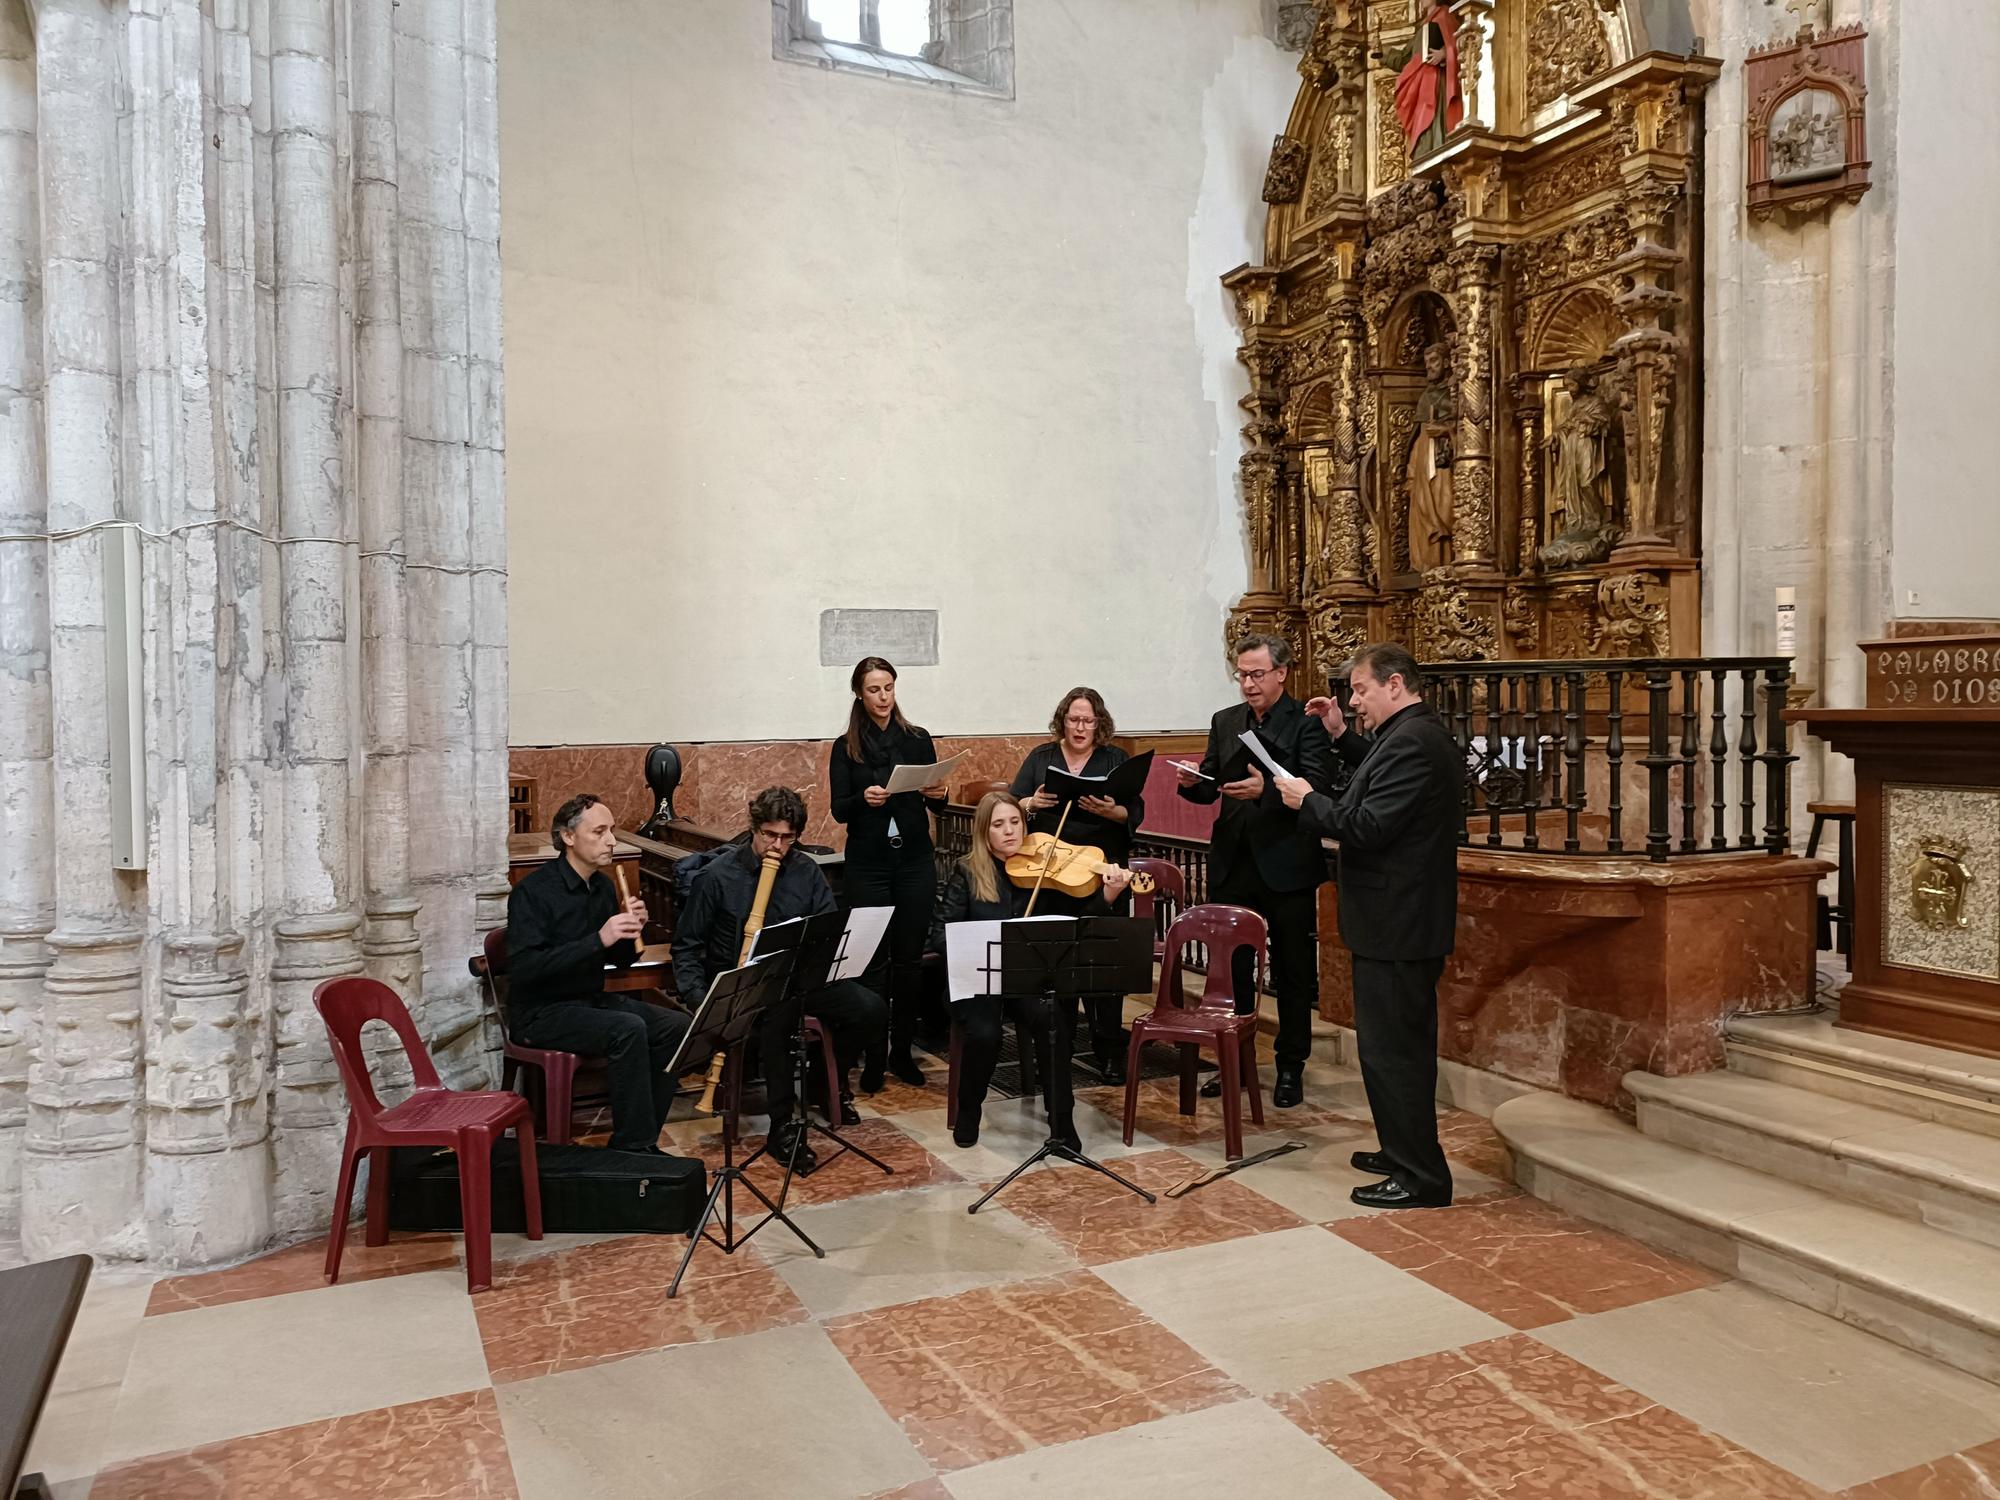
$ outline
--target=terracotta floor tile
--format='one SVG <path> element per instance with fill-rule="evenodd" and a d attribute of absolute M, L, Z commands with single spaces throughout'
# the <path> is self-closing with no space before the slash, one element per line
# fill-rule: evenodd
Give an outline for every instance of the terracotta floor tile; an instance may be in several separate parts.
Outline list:
<path fill-rule="evenodd" d="M 944 1070 L 940 1067 L 926 1070 L 931 1076 L 923 1087 L 913 1087 L 893 1077 L 886 1078 L 882 1089 L 873 1094 L 856 1093 L 856 1101 L 865 1115 L 871 1112 L 887 1116 L 910 1111 L 943 1108 L 946 1103 Z"/>
<path fill-rule="evenodd" d="M 273 1431 L 120 1465 L 98 1475 L 89 1493 L 97 1500 L 333 1500 L 337 1497 L 378 1497 L 389 1500 L 421 1495 L 426 1500 L 517 1500 L 517 1489 L 492 1390 L 483 1389 Z"/>
<path fill-rule="evenodd" d="M 1077 1272 L 852 1315 L 828 1322 L 826 1331 L 869 1388 L 924 1456 L 941 1469 L 957 1469 L 1037 1448 L 1096 1435 L 1244 1395 L 1225 1376 L 1088 1272 Z"/>
<path fill-rule="evenodd" d="M 1220 1141 L 1226 1133 L 1219 1099 L 1198 1098 L 1193 1117 L 1179 1113 L 1179 1082 L 1174 1079 L 1151 1079 L 1140 1082 L 1135 1130 L 1174 1146 Z M 1242 1123 L 1245 1134 L 1303 1127 L 1349 1118 L 1330 1109 L 1307 1103 L 1280 1112 L 1270 1102 L 1273 1073 L 1266 1062 L 1260 1074 L 1264 1089 L 1265 1123 L 1261 1128 L 1253 1124 L 1247 1097 L 1242 1103 Z M 1109 1117 L 1122 1130 L 1125 1087 L 1092 1087 L 1077 1091 L 1077 1099 Z"/>
<path fill-rule="evenodd" d="M 874 1193 L 896 1191 L 964 1180 L 957 1172 L 886 1118 L 865 1118 L 860 1125 L 843 1129 L 841 1135 L 886 1163 L 893 1171 L 888 1175 L 852 1153 L 829 1160 L 838 1147 L 821 1136 L 811 1144 L 824 1165 L 809 1176 L 794 1176 L 786 1203 L 787 1207 L 826 1203 Z M 696 1153 L 714 1172 L 724 1161 L 719 1129 L 683 1143 L 675 1149 Z M 783 1171 L 779 1164 L 762 1157 L 749 1170 L 750 1178 L 775 1201 L 782 1185 Z M 741 1162 L 764 1143 L 761 1135 L 750 1135 L 738 1142 L 734 1159 Z M 753 1197 L 739 1196 L 739 1212 L 760 1210 Z"/>
<path fill-rule="evenodd" d="M 700 1246 L 678 1298 L 668 1299 L 665 1293 L 687 1243 L 681 1236 L 643 1236 L 597 1244 L 496 1268 L 493 1288 L 473 1301 L 488 1366 L 496 1383 L 525 1379 L 675 1345 L 726 1338 L 807 1320 L 806 1310 L 751 1244 L 726 1257 L 711 1245 Z"/>
<path fill-rule="evenodd" d="M 1994 1442 L 1935 1460 L 1844 1491 L 1842 1500 L 1990 1500 L 2000 1493 L 2000 1442 Z"/>
<path fill-rule="evenodd" d="M 1487 1118 L 1462 1110 L 1446 1109 L 1439 1112 L 1439 1139 L 1448 1157 L 1500 1182 L 1511 1183 L 1514 1179 L 1511 1153 Z"/>
<path fill-rule="evenodd" d="M 1277 1399 L 1280 1411 L 1397 1499 L 1530 1496 L 1707 1500 L 1826 1500 L 1825 1493 L 1523 1334 L 1338 1378 Z"/>
<path fill-rule="evenodd" d="M 1031 1172 L 1018 1179 L 996 1200 L 1022 1219 L 1043 1229 L 1089 1266 L 1165 1250 L 1181 1249 L 1243 1236 L 1299 1226 L 1305 1221 L 1268 1199 L 1230 1180 L 1220 1181 L 1179 1199 L 1160 1198 L 1152 1205 L 1095 1172 L 1073 1168 Z M 1160 1150 L 1107 1161 L 1106 1165 L 1156 1194 L 1202 1168 L 1180 1152 Z"/>
<path fill-rule="evenodd" d="M 1713 1285 L 1723 1277 L 1572 1217 L 1526 1196 L 1487 1199 L 1445 1209 L 1406 1212 L 1338 1221 L 1328 1226 L 1334 1233 L 1517 1328 L 1532 1328 Z"/>
<path fill-rule="evenodd" d="M 168 1278 L 154 1284 L 145 1315 L 152 1316 L 324 1287 L 325 1238 L 317 1237 L 221 1271 Z M 340 1284 L 459 1266 L 457 1238 L 451 1234 L 393 1234 L 386 1245 L 371 1248 L 363 1243 L 364 1229 L 358 1221 L 350 1226 L 340 1271 Z"/>

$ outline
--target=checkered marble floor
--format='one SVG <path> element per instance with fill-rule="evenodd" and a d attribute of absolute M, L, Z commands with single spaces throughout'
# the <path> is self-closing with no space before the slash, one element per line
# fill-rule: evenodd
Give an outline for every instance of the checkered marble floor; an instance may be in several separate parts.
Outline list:
<path fill-rule="evenodd" d="M 1459 1203 L 1444 1211 L 1366 1213 L 1348 1202 L 1350 1151 L 1373 1142 L 1353 1074 L 1315 1067 L 1305 1109 L 1269 1113 L 1249 1151 L 1295 1137 L 1307 1148 L 1155 1207 L 1076 1167 L 1036 1169 L 975 1217 L 965 1207 L 1039 1140 L 1037 1114 L 1018 1102 L 992 1108 L 978 1148 L 951 1145 L 940 1090 L 890 1087 L 855 1136 L 898 1169 L 887 1179 L 851 1157 L 803 1181 L 792 1200 L 823 1261 L 773 1225 L 732 1258 L 704 1246 L 679 1300 L 663 1295 L 685 1242 L 679 1238 L 497 1237 L 494 1289 L 468 1297 L 455 1236 L 399 1236 L 380 1250 L 350 1243 L 340 1285 L 322 1284 L 318 1241 L 224 1271 L 152 1282 L 103 1276 L 93 1286 L 32 1455 L 63 1500 L 253 1500 L 649 1497 L 966 1500 L 1087 1493 L 1095 1500 L 1215 1493 L 1343 1497 L 1646 1497 L 1650 1500 L 1989 1500 L 2000 1493 L 2000 1390 L 1843 1325 L 1559 1213 L 1512 1189 L 1505 1149 L 1481 1118 L 1447 1111 L 1442 1131 L 1459 1177 Z M 1181 1119 L 1171 1085 L 1146 1085 L 1133 1147 L 1119 1141 L 1119 1091 L 1090 1091 L 1079 1114 L 1086 1147 L 1154 1189 L 1222 1160 L 1215 1102 Z M 710 1126 L 670 1125 L 680 1150 L 711 1151 Z"/>

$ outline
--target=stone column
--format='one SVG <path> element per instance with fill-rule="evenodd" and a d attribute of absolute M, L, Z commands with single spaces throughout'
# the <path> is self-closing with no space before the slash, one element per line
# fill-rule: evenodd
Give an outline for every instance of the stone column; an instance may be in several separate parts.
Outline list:
<path fill-rule="evenodd" d="M 44 0 L 37 12 L 37 121 L 42 270 L 48 518 L 50 531 L 81 532 L 49 544 L 50 668 L 55 799 L 64 814 L 59 835 L 38 851 L 10 849 L 7 856 L 54 859 L 57 903 L 38 1048 L 29 1073 L 21 1216 L 22 1249 L 32 1259 L 81 1250 L 131 1253 L 142 1247 L 138 1105 L 141 1068 L 141 881 L 112 869 L 106 674 L 103 526 L 123 516 L 126 492 L 120 327 L 121 243 L 117 17 L 101 0 Z"/>
<path fill-rule="evenodd" d="M 43 463 L 41 257 L 37 199 L 35 46 L 22 5 L 0 3 L 0 1241 L 13 1238 L 19 1229 L 21 1157 L 31 1053 L 37 1044 L 43 983 L 50 957 L 45 940 L 55 920 L 53 761 L 47 556 L 47 502 Z"/>
<path fill-rule="evenodd" d="M 275 237 L 278 472 L 282 525 L 280 608 L 286 683 L 284 722 L 284 917 L 274 930 L 273 1007 L 276 1019 L 275 1161 L 281 1231 L 325 1223 L 346 1107 L 311 991 L 319 979 L 361 970 L 350 841 L 350 777 L 353 752 L 348 561 L 353 529 L 346 484 L 336 143 L 338 131 L 333 0 L 277 0 L 271 11 L 269 43 Z"/>
<path fill-rule="evenodd" d="M 1453 464 L 1453 554 L 1462 571 L 1476 575 L 1491 574 L 1495 567 L 1492 439 L 1497 301 L 1495 281 L 1499 255 L 1498 246 L 1465 243 L 1449 253 L 1456 279 L 1459 346 L 1457 361 L 1457 430 Z"/>
<path fill-rule="evenodd" d="M 472 500 L 469 456 L 468 281 L 462 148 L 466 117 L 463 0 L 409 0 L 394 7 L 399 202 L 403 217 L 399 285 L 404 378 L 403 455 L 406 500 L 408 657 L 410 678 L 409 767 L 411 883 L 422 910 L 428 1018 L 434 1044 L 450 1045 L 478 1024 L 479 1004 L 464 965 L 473 938 L 470 917 L 475 821 L 473 608 L 470 543 Z"/>
<path fill-rule="evenodd" d="M 474 706 L 472 807 L 473 941 L 505 922 L 509 892 L 507 792 L 509 772 L 503 354 L 496 0 L 464 0 L 464 68 L 467 127 L 463 195 L 468 276 L 468 437 Z M 476 987 L 469 986 L 473 1007 L 486 1021 L 478 1032 L 477 1078 L 498 1079 L 499 1032 Z M 636 827 L 651 811 L 649 807 L 616 810 L 627 825 Z"/>
<path fill-rule="evenodd" d="M 405 564 L 403 433 L 403 345 L 401 332 L 399 166 L 396 144 L 394 0 L 352 0 L 350 14 L 355 310 L 355 388 L 363 704 L 364 954 L 367 973 L 401 993 L 422 1033 L 425 1027 L 422 948 L 409 881 L 408 634 Z"/>

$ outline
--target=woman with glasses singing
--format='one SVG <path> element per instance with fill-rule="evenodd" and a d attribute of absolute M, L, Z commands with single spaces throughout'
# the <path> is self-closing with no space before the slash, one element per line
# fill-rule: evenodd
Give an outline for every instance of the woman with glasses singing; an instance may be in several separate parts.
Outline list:
<path fill-rule="evenodd" d="M 1100 693 L 1089 686 L 1073 687 L 1058 703 L 1050 724 L 1053 739 L 1029 752 L 1009 788 L 1029 817 L 1028 831 L 1055 834 L 1061 817 L 1061 800 L 1046 787 L 1046 773 L 1054 766 L 1077 776 L 1104 777 L 1129 758 L 1125 750 L 1111 743 L 1116 727 Z M 1123 803 L 1106 796 L 1079 797 L 1061 826 L 1063 842 L 1101 848 L 1108 863 L 1125 867 L 1144 812 L 1143 798 L 1136 793 Z M 1115 997 L 1098 997 L 1087 1001 L 1094 1057 L 1099 1071 L 1112 1084 L 1125 1082 L 1126 1036 L 1122 1029 L 1122 1001 Z"/>
<path fill-rule="evenodd" d="M 934 765 L 938 757 L 930 734 L 906 720 L 896 700 L 896 669 L 886 659 L 870 656 L 858 662 L 849 679 L 854 701 L 845 733 L 831 744 L 829 755 L 830 811 L 848 830 L 842 893 L 850 907 L 894 906 L 887 936 L 864 981 L 890 1002 L 886 1064 L 899 1080 L 922 1087 L 926 1076 L 911 1054 L 919 1006 L 923 945 L 929 929 L 937 882 L 930 821 L 932 811 L 946 806 L 945 788 L 934 785 L 892 795 L 885 788 L 897 765 Z M 884 1082 L 884 1058 L 872 1049 L 864 1059 L 860 1087 L 865 1094 L 878 1091 Z"/>

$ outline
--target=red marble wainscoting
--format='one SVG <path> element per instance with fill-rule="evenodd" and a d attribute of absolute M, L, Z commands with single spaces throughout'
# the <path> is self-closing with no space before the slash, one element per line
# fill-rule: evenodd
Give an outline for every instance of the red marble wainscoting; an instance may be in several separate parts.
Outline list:
<path fill-rule="evenodd" d="M 683 762 L 683 779 L 674 799 L 677 815 L 706 828 L 729 829 L 742 823 L 749 795 L 769 785 L 789 785 L 806 796 L 809 812 L 807 841 L 843 847 L 845 830 L 829 815 L 826 765 L 829 740 L 677 743 Z M 643 763 L 650 744 L 519 746 L 510 749 L 510 769 L 513 775 L 535 777 L 536 825 L 544 828 L 561 802 L 580 791 L 596 793 L 612 805 L 622 826 L 636 826 L 652 814 L 652 798 L 644 782 Z M 972 752 L 952 777 L 953 792 L 987 781 L 1010 781 L 1028 751 L 1046 740 L 1046 733 L 1022 735 L 937 738 L 941 759 L 965 750 Z"/>
<path fill-rule="evenodd" d="M 1791 856 L 1716 856 L 1653 864 L 1643 860 L 1557 857 L 1470 849 L 1460 850 L 1458 938 L 1440 986 L 1440 1056 L 1594 1103 L 1618 1105 L 1622 1076 L 1635 1068 L 1671 1077 L 1722 1065 L 1721 1027 L 1732 1013 L 1786 1008 L 1810 999 L 1814 975 L 1813 895 L 1828 863 Z M 1321 1011 L 1327 1019 L 1352 1026 L 1352 965 L 1338 934 L 1336 888 L 1321 887 Z"/>

